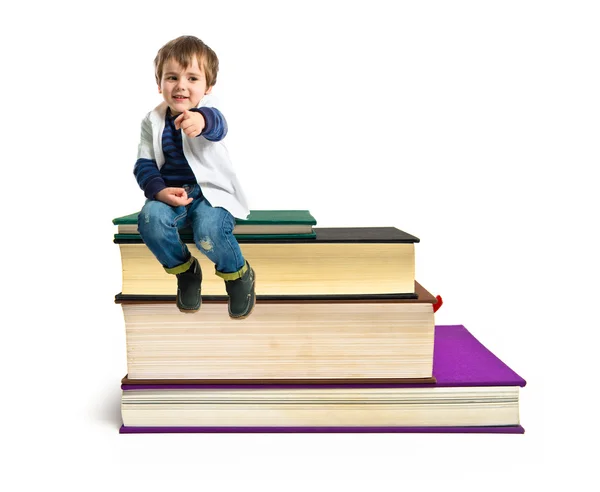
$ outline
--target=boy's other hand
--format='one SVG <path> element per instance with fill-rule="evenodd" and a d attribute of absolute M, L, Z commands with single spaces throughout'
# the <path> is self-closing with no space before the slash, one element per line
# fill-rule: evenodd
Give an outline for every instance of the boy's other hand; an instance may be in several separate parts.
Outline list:
<path fill-rule="evenodd" d="M 182 129 L 188 137 L 195 137 L 201 134 L 201 133 L 205 127 L 205 120 L 201 113 L 197 112 L 191 112 L 186 110 L 178 116 L 174 121 L 175 127 L 177 130 Z"/>
<path fill-rule="evenodd" d="M 180 206 L 185 206 L 192 202 L 194 198 L 188 198 L 186 191 L 182 188 L 171 187 L 167 187 L 160 191 L 155 195 L 155 199 L 175 207 Z"/>

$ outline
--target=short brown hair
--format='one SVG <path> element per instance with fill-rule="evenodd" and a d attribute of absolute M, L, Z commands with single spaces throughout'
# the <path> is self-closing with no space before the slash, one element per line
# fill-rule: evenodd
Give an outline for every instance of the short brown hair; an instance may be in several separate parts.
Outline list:
<path fill-rule="evenodd" d="M 194 56 L 197 58 L 198 66 L 203 68 L 206 78 L 206 83 L 207 87 L 211 87 L 216 84 L 219 61 L 214 51 L 198 38 L 193 36 L 181 36 L 165 44 L 158 52 L 154 60 L 156 81 L 160 86 L 164 65 L 168 60 L 173 59 L 179 63 L 182 67 L 187 68 L 191 63 Z"/>

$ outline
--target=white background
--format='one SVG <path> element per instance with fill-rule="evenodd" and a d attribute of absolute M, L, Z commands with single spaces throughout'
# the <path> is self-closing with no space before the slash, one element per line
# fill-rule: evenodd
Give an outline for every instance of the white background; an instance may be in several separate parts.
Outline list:
<path fill-rule="evenodd" d="M 421 490 L 527 490 L 533 486 L 588 481 L 596 464 L 597 425 L 595 352 L 598 328 L 597 198 L 600 130 L 599 10 L 597 2 L 518 1 L 304 2 L 29 2 L 1 9 L 3 222 L 2 397 L 3 431 L 0 441 L 10 457 L 2 480 L 13 483 L 6 490 L 350 490 L 397 490 L 409 485 Z M 112 301 L 120 289 L 120 260 L 111 218 L 139 210 L 144 200 L 132 174 L 141 118 L 159 102 L 151 61 L 164 42 L 183 34 L 197 35 L 216 51 L 222 64 L 215 90 L 231 128 L 226 142 L 253 209 L 310 209 L 320 226 L 396 226 L 422 239 L 417 246 L 417 280 L 446 302 L 437 315 L 437 324 L 462 324 L 528 382 L 521 394 L 524 435 L 118 435 L 120 382 L 127 369 L 122 312 Z"/>

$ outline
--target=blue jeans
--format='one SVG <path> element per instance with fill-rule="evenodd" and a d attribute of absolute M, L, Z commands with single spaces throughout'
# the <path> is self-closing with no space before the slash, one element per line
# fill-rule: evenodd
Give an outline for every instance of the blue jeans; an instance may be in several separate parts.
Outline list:
<path fill-rule="evenodd" d="M 235 225 L 235 220 L 231 213 L 220 207 L 213 207 L 202 195 L 199 185 L 184 185 L 188 196 L 194 199 L 189 205 L 174 207 L 158 200 L 147 200 L 138 217 L 138 230 L 143 241 L 168 273 L 181 273 L 189 268 L 192 256 L 187 246 L 180 238 L 179 230 L 185 227 L 192 227 L 194 241 L 198 249 L 214 263 L 216 274 L 230 280 L 239 276 L 229 274 L 241 272 L 245 264 L 239 245 L 232 232 Z"/>

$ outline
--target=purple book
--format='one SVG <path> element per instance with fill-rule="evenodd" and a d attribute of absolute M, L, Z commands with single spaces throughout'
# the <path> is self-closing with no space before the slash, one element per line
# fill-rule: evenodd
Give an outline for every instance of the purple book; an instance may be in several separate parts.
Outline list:
<path fill-rule="evenodd" d="M 337 388 L 370 388 L 469 387 L 524 387 L 527 382 L 511 369 L 482 344 L 463 325 L 444 325 L 435 327 L 433 373 L 436 380 L 436 384 L 404 384 L 394 383 L 327 385 L 318 385 L 318 389 Z M 394 433 L 508 433 L 521 434 L 525 431 L 521 425 L 450 427 L 433 426 L 421 427 L 416 426 L 406 427 L 375 426 L 365 427 L 343 426 L 289 427 L 136 427 L 122 425 L 119 433 L 306 433 L 375 433 L 379 432 Z M 173 389 L 253 389 L 285 389 L 316 388 L 310 385 L 248 385 L 170 384 L 148 385 L 122 384 L 122 391 L 158 389 L 162 390 Z"/>

